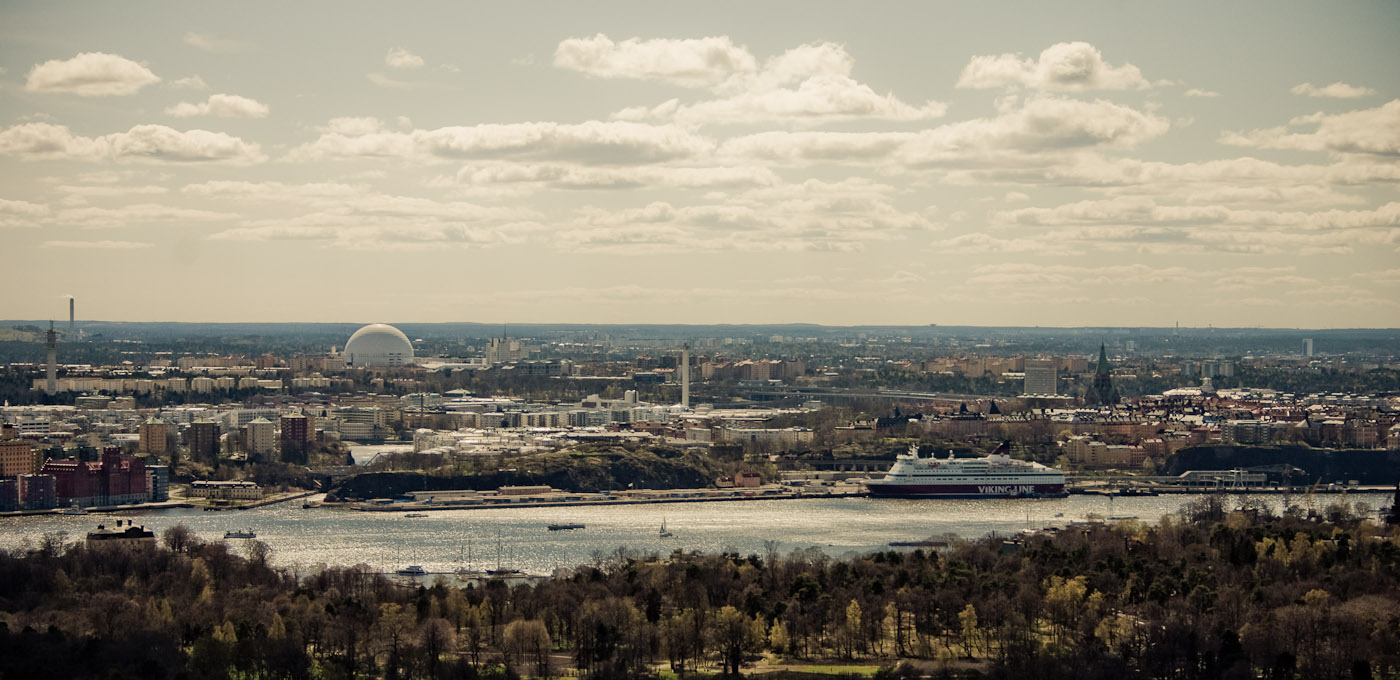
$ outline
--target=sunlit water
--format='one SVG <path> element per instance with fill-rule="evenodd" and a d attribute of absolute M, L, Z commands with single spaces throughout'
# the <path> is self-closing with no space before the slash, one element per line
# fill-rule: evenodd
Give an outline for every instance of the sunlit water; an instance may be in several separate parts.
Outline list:
<path fill-rule="evenodd" d="M 300 500 L 247 511 L 206 512 L 184 509 L 111 515 L 14 517 L 0 519 L 0 548 L 13 549 L 39 545 L 46 533 L 65 532 L 68 540 L 78 540 L 100 523 L 112 526 L 117 518 L 131 518 L 158 534 L 181 522 L 205 541 L 222 540 L 225 531 L 251 528 L 272 550 L 272 562 L 305 573 L 323 565 L 365 565 L 387 572 L 415 563 L 432 572 L 505 567 L 536 574 L 604 559 L 624 547 L 633 554 L 667 554 L 675 550 L 763 554 L 769 540 L 783 553 L 813 546 L 836 558 L 886 548 L 891 541 L 915 541 L 950 533 L 969 538 L 1065 524 L 1095 516 L 1127 516 L 1154 523 L 1199 496 L 1165 495 L 1153 497 L 1072 496 L 1060 499 L 918 499 L 822 498 L 644 505 L 537 508 L 503 508 L 433 511 L 423 518 L 405 518 L 406 512 L 365 512 L 301 507 Z M 1389 502 L 1389 495 L 1367 494 L 1348 497 L 1375 507 Z M 550 523 L 584 523 L 587 528 L 570 531 L 548 531 Z M 1247 498 L 1280 509 L 1283 497 L 1266 495 Z M 658 534 L 663 520 L 673 537 L 663 538 Z M 238 552 L 247 541 L 229 540 Z M 1319 497 L 1319 508 L 1336 500 Z M 1226 503 L 1237 504 L 1240 496 L 1227 496 Z"/>

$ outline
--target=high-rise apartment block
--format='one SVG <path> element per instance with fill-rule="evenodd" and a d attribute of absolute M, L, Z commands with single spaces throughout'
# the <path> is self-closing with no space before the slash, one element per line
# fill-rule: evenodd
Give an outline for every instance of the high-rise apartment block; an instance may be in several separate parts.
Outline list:
<path fill-rule="evenodd" d="M 1023 390 L 1025 394 L 1046 395 L 1058 394 L 1057 375 L 1058 361 L 1052 360 L 1027 359 L 1025 363 L 1024 376 L 1024 386 Z"/>
<path fill-rule="evenodd" d="M 281 435 L 280 433 L 281 456 L 284 461 L 292 461 L 297 462 L 304 461 L 311 439 L 311 418 L 301 414 L 289 414 L 281 417 L 280 422 Z"/>
<path fill-rule="evenodd" d="M 217 461 L 221 448 L 221 429 L 218 423 L 211 421 L 198 421 L 190 424 L 187 436 L 188 437 L 189 455 L 192 460 L 208 463 Z"/>
<path fill-rule="evenodd" d="M 29 441 L 16 439 L 0 441 L 0 477 L 11 477 L 32 474 L 38 471 L 41 464 L 40 455 Z"/>
<path fill-rule="evenodd" d="M 250 460 L 268 460 L 277 453 L 276 425 L 265 418 L 258 418 L 246 424 L 246 447 Z"/>
<path fill-rule="evenodd" d="M 170 428 L 169 424 L 152 416 L 138 428 L 140 451 L 156 455 L 163 455 L 169 453 L 169 444 Z"/>

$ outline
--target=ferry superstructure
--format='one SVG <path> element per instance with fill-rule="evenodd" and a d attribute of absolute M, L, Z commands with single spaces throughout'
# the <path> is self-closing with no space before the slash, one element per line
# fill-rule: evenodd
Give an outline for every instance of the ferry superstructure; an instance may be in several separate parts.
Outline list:
<path fill-rule="evenodd" d="M 1038 463 L 1010 458 L 1002 447 L 987 456 L 965 459 L 919 458 L 917 445 L 912 445 L 907 453 L 899 455 L 883 479 L 865 482 L 871 496 L 886 497 L 986 497 L 1017 498 L 1061 497 L 1065 495 L 1065 477 L 1062 471 Z"/>

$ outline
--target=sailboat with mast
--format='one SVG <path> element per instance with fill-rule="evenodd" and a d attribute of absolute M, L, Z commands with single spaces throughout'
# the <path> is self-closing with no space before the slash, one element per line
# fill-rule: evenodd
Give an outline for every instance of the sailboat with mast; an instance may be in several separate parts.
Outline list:
<path fill-rule="evenodd" d="M 503 546 L 500 529 L 498 531 L 497 560 L 497 564 L 495 569 L 488 569 L 486 573 L 492 577 L 505 577 L 521 575 L 523 572 L 513 568 L 503 567 L 501 561 L 503 550 Z"/>

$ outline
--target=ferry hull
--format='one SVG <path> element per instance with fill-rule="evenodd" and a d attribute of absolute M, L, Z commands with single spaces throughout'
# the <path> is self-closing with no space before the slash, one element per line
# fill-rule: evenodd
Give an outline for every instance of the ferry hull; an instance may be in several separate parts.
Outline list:
<path fill-rule="evenodd" d="M 1062 484 L 881 484 L 876 482 L 867 484 L 869 494 L 874 497 L 963 498 L 1034 498 L 1063 497 L 1067 495 Z"/>

